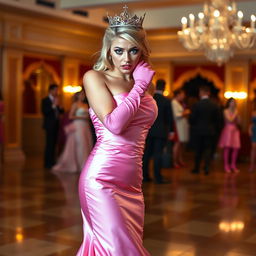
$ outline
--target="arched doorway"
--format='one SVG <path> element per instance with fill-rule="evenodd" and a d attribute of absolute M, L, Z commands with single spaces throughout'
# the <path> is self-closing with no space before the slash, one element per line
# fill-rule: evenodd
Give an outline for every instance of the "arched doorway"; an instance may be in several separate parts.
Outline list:
<path fill-rule="evenodd" d="M 26 155 L 37 154 L 42 154 L 44 149 L 44 138 L 45 134 L 42 128 L 41 101 L 48 93 L 48 88 L 49 84 L 53 83 L 60 84 L 60 78 L 56 74 L 52 68 L 48 65 L 42 62 L 37 62 L 30 65 L 25 71 L 23 75 L 23 88 L 22 95 L 23 99 L 22 120 L 22 140 L 23 150 Z"/>
<path fill-rule="evenodd" d="M 199 91 L 200 87 L 204 85 L 209 87 L 211 91 L 211 97 L 215 99 L 219 98 L 219 95 L 220 89 L 215 86 L 214 82 L 209 80 L 201 75 L 202 74 L 197 74 L 197 75 L 184 83 L 182 87 L 184 90 L 186 94 L 186 102 L 189 108 L 191 108 L 195 102 L 197 102 L 199 98 Z"/>

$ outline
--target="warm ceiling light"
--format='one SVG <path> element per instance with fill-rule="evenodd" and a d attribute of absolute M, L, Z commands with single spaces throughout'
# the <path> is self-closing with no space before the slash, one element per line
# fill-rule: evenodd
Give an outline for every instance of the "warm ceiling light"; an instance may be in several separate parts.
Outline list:
<path fill-rule="evenodd" d="M 227 99 L 231 98 L 238 99 L 246 99 L 248 95 L 247 94 L 246 92 L 239 92 L 233 91 L 235 92 L 230 91 L 226 91 L 224 94 L 224 97 Z"/>
<path fill-rule="evenodd" d="M 78 92 L 82 90 L 82 87 L 80 86 L 68 85 L 63 87 L 63 91 L 66 93 L 74 93 Z"/>

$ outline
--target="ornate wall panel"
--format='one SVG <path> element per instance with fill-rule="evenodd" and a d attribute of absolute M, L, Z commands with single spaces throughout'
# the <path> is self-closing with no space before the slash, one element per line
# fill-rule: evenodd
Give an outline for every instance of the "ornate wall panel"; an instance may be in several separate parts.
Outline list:
<path fill-rule="evenodd" d="M 231 62 L 226 65 L 225 73 L 225 91 L 236 91 L 240 92 L 242 91 L 248 93 L 249 93 L 249 69 L 250 65 L 248 61 L 241 61 L 239 62 Z M 248 124 L 248 120 L 250 116 L 249 105 L 249 99 L 250 98 L 246 99 L 237 100 L 237 103 L 241 117 L 241 123 L 244 130 L 248 129 L 246 128 Z"/>
<path fill-rule="evenodd" d="M 6 159 L 23 159 L 24 157 L 21 147 L 21 130 L 22 132 L 21 123 L 22 114 L 21 116 L 22 104 L 22 97 L 21 99 L 22 91 L 22 76 L 22 52 L 8 49 L 4 49 L 3 54 L 3 92 L 5 103 L 5 129 L 6 133 L 5 142 L 6 147 L 5 156 Z"/>

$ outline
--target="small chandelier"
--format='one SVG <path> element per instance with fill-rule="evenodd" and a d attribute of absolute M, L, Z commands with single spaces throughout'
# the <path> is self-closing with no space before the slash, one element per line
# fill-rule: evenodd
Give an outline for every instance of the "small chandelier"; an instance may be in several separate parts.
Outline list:
<path fill-rule="evenodd" d="M 181 18 L 182 30 L 178 31 L 178 35 L 185 48 L 189 50 L 205 50 L 205 54 L 208 59 L 220 65 L 228 61 L 233 56 L 235 48 L 242 49 L 248 49 L 253 47 L 256 37 L 255 23 L 256 19 L 255 15 L 251 15 L 251 23 L 249 28 L 242 25 L 242 21 L 243 15 L 242 11 L 237 11 L 237 7 L 235 2 L 231 2 L 228 0 L 211 0 L 211 2 L 204 5 L 204 11 L 198 14 L 198 19 L 196 20 L 193 14 L 189 14 L 189 25 L 187 18 L 185 17 Z"/>

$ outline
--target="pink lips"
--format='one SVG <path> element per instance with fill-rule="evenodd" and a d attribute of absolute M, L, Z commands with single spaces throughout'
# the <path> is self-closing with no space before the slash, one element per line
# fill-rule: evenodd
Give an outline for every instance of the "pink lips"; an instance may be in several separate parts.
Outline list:
<path fill-rule="evenodd" d="M 122 67 L 121 65 L 122 69 L 126 70 L 130 70 L 132 66 L 130 65 L 122 65 Z"/>

